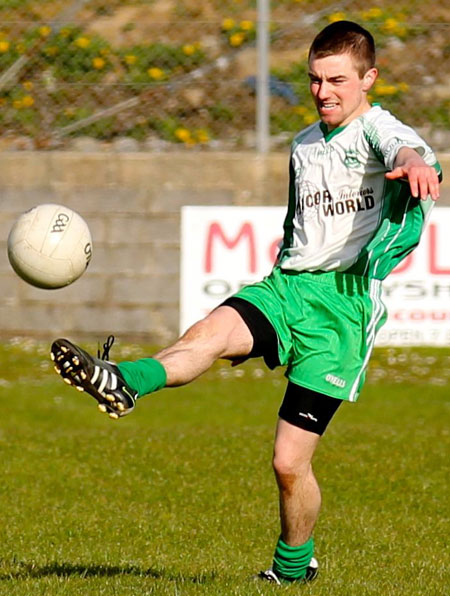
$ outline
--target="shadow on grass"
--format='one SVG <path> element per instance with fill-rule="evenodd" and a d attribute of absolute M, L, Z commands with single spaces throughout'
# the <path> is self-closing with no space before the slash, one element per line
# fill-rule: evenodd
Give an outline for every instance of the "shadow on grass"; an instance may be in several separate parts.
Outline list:
<path fill-rule="evenodd" d="M 172 581 L 182 581 L 192 583 L 201 584 L 209 582 L 216 578 L 216 574 L 214 571 L 206 573 L 200 573 L 196 575 L 186 576 L 182 574 L 167 573 L 164 569 L 156 569 L 150 568 L 146 569 L 133 565 L 113 566 L 115 565 L 89 565 L 53 562 L 40 566 L 33 563 L 14 561 L 10 562 L 11 571 L 7 572 L 4 568 L 6 561 L 2 565 L 3 569 L 0 568 L 0 581 L 40 578 L 52 576 L 61 577 L 76 577 L 80 578 L 97 577 L 105 577 L 124 576 L 128 575 L 154 579 L 164 579 Z"/>

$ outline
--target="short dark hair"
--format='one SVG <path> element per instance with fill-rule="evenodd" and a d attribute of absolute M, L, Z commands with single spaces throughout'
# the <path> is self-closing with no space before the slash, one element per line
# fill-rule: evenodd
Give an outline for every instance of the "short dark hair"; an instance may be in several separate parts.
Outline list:
<path fill-rule="evenodd" d="M 374 38 L 371 33 L 356 23 L 350 21 L 342 20 L 334 22 L 327 26 L 316 36 L 311 45 L 309 52 L 309 59 L 313 53 L 316 58 L 323 58 L 327 56 L 345 53 L 349 53 L 353 58 L 357 66 L 358 72 L 361 78 L 370 68 L 375 67 L 376 54 Z"/>

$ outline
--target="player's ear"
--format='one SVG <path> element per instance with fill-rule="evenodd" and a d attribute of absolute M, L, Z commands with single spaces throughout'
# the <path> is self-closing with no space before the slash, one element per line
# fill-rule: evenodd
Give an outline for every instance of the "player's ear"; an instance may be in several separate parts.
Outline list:
<path fill-rule="evenodd" d="M 371 68 L 364 74 L 363 79 L 363 91 L 367 92 L 370 90 L 374 83 L 378 75 L 378 70 L 375 68 Z"/>

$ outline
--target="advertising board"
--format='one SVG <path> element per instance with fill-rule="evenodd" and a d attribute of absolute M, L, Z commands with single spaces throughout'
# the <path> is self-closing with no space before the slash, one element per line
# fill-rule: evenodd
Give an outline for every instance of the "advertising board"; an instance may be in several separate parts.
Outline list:
<path fill-rule="evenodd" d="M 180 328 L 181 332 L 204 316 L 243 285 L 256 281 L 269 273 L 277 254 L 282 234 L 282 227 L 285 211 L 285 207 L 218 207 L 188 206 L 182 208 L 181 248 Z M 450 345 L 450 208 L 434 208 L 418 248 L 405 259 L 383 283 L 383 299 L 389 311 L 388 321 L 378 335 L 377 344 L 394 346 L 409 345 Z"/>

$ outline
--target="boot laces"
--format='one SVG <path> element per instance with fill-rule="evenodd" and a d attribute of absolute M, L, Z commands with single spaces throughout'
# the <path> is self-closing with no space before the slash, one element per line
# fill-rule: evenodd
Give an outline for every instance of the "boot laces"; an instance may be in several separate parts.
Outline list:
<path fill-rule="evenodd" d="M 115 335 L 109 335 L 106 340 L 103 344 L 103 351 L 101 354 L 100 350 L 100 346 L 98 347 L 97 354 L 98 358 L 102 360 L 109 360 L 109 353 L 111 348 L 114 343 L 115 339 Z"/>

